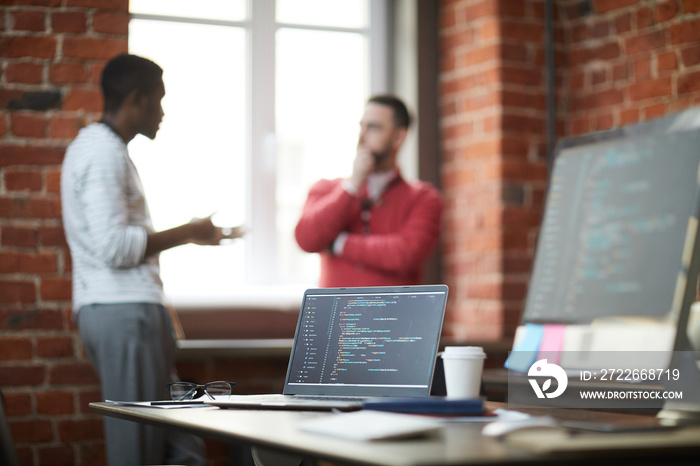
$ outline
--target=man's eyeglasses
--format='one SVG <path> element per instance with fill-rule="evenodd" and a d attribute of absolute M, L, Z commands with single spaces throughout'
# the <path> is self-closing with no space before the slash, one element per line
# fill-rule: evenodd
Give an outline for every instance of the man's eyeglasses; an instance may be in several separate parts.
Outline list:
<path fill-rule="evenodd" d="M 167 384 L 172 400 L 179 401 L 188 401 L 200 396 L 202 391 L 211 399 L 222 398 L 226 398 L 230 396 L 235 385 L 235 382 L 219 381 L 215 381 L 203 385 L 187 382 L 178 382 Z"/>

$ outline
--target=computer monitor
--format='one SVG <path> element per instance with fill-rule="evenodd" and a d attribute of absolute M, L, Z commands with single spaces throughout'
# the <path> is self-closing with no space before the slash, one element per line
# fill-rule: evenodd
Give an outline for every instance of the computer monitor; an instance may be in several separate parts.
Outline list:
<path fill-rule="evenodd" d="M 657 120 L 604 132 L 564 139 L 558 144 L 527 297 L 516 342 L 528 324 L 565 324 L 568 331 L 562 350 L 571 352 L 648 351 L 667 352 L 687 345 L 685 331 L 690 305 L 694 301 L 697 278 L 697 240 L 700 203 L 700 108 L 695 108 Z M 560 364 L 580 368 L 599 366 L 600 361 L 565 360 Z M 649 360 L 640 360 L 640 366 L 648 366 Z"/>
<path fill-rule="evenodd" d="M 671 132 L 689 130 L 700 128 L 700 108 L 692 108 L 685 111 L 650 120 L 631 125 L 568 137 L 558 140 L 555 149 L 555 158 L 565 150 L 572 147 L 623 138 L 630 137 L 669 133 Z"/>

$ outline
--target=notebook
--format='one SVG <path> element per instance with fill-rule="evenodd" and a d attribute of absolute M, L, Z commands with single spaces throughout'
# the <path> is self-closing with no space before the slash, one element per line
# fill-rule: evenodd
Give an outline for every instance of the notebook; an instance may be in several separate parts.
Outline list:
<path fill-rule="evenodd" d="M 413 398 L 429 396 L 444 315 L 448 291 L 445 285 L 309 289 L 304 294 L 282 395 L 233 395 L 225 400 L 207 401 L 207 404 L 229 408 L 328 410 L 360 410 L 365 401 L 390 397 Z"/>

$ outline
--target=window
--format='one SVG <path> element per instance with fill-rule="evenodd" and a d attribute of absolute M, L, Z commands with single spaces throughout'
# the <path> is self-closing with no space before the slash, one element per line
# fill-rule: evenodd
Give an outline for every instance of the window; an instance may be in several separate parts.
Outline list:
<path fill-rule="evenodd" d="M 161 253 L 161 271 L 167 296 L 176 303 L 253 298 L 264 285 L 267 300 L 272 290 L 298 298 L 300 289 L 317 284 L 318 255 L 305 253 L 296 246 L 293 231 L 310 185 L 319 179 L 346 176 L 351 170 L 362 111 L 369 94 L 387 90 L 386 2 L 373 0 L 254 0 L 212 0 L 186 1 L 131 0 L 129 51 L 152 59 L 163 67 L 166 93 L 163 103 L 165 117 L 155 141 L 139 136 L 128 147 L 142 178 L 156 229 L 161 230 L 186 222 L 191 218 L 214 214 L 214 223 L 223 226 L 246 225 L 249 232 L 245 238 L 220 247 L 183 246 Z"/>

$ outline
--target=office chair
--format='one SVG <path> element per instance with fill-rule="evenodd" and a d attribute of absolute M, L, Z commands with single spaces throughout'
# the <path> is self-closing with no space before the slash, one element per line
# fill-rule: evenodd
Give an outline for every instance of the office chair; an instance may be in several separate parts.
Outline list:
<path fill-rule="evenodd" d="M 21 466 L 18 459 L 5 413 L 4 400 L 1 389 L 0 392 L 0 464 L 8 466 Z"/>

